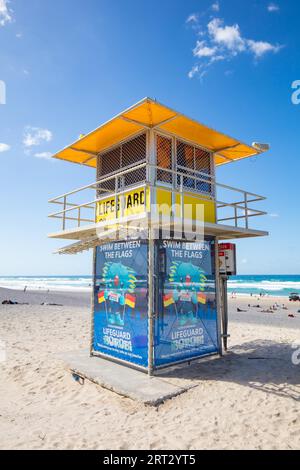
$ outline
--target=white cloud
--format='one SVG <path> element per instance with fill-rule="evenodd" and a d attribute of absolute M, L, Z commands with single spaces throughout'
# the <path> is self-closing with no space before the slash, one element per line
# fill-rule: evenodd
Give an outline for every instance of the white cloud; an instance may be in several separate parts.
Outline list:
<path fill-rule="evenodd" d="M 279 216 L 279 214 L 275 213 L 271 213 L 270 212 L 269 217 L 274 218 L 278 218 Z"/>
<path fill-rule="evenodd" d="M 194 65 L 188 74 L 188 78 L 193 79 L 196 75 L 201 81 L 207 73 L 207 66 L 204 66 L 200 64 L 201 65 Z"/>
<path fill-rule="evenodd" d="M 243 264 L 247 264 L 248 262 L 249 261 L 245 258 L 241 260 L 242 265 Z"/>
<path fill-rule="evenodd" d="M 0 153 L 10 150 L 11 146 L 10 148 L 10 145 L 4 143 L 0 143 Z"/>
<path fill-rule="evenodd" d="M 195 66 L 194 65 L 190 71 L 189 70 L 188 77 L 192 79 L 199 71 L 199 67 L 200 66 L 196 65 Z"/>
<path fill-rule="evenodd" d="M 186 23 L 197 23 L 198 21 L 198 15 L 196 14 L 192 14 L 186 19 Z"/>
<path fill-rule="evenodd" d="M 21 34 L 23 33 L 17 33 L 16 36 L 16 38 L 21 39 L 23 35 Z"/>
<path fill-rule="evenodd" d="M 245 40 L 241 37 L 240 29 L 238 24 L 231 26 L 223 26 L 222 20 L 216 18 L 209 22 L 208 27 L 208 31 L 213 41 L 218 44 L 225 47 L 230 50 L 234 53 L 240 52 L 245 50 Z"/>
<path fill-rule="evenodd" d="M 217 62 L 224 61 L 230 61 L 237 56 L 243 53 L 249 53 L 255 60 L 262 59 L 266 54 L 271 53 L 275 54 L 279 52 L 283 46 L 265 41 L 250 39 L 243 37 L 239 24 L 226 25 L 222 19 L 218 18 L 213 18 L 207 23 L 205 31 L 201 35 L 201 40 L 197 39 L 196 44 L 193 50 L 193 56 L 198 60 L 194 65 L 188 75 L 190 79 L 196 76 L 203 77 L 208 68 Z M 199 39 L 199 31 L 197 35 Z M 199 24 L 197 26 L 199 30 Z"/>
<path fill-rule="evenodd" d="M 267 6 L 267 10 L 272 13 L 272 12 L 276 12 L 280 10 L 279 6 L 277 4 L 271 3 Z"/>
<path fill-rule="evenodd" d="M 7 23 L 11 23 L 13 18 L 12 17 L 12 12 L 8 5 L 10 1 L 6 0 L 0 0 L 0 26 L 5 26 Z"/>
<path fill-rule="evenodd" d="M 52 153 L 50 152 L 39 152 L 41 153 L 36 153 L 35 152 L 34 157 L 44 159 L 51 159 L 52 155 Z"/>
<path fill-rule="evenodd" d="M 35 127 L 27 126 L 24 131 L 23 143 L 26 148 L 40 145 L 45 142 L 49 142 L 51 141 L 53 136 L 51 131 L 47 129 L 44 129 Z"/>
<path fill-rule="evenodd" d="M 259 58 L 269 52 L 278 53 L 282 47 L 283 46 L 277 45 L 272 45 L 272 44 L 268 42 L 260 41 L 249 40 L 247 41 L 250 51 L 254 54 L 256 58 Z"/>
<path fill-rule="evenodd" d="M 193 53 L 195 57 L 211 57 L 215 55 L 216 51 L 216 47 L 208 47 L 205 42 L 206 41 L 197 41 L 196 46 L 193 51 Z"/>
<path fill-rule="evenodd" d="M 220 11 L 220 5 L 218 1 L 214 2 L 216 3 L 213 3 L 211 7 L 213 11 L 218 12 Z"/>

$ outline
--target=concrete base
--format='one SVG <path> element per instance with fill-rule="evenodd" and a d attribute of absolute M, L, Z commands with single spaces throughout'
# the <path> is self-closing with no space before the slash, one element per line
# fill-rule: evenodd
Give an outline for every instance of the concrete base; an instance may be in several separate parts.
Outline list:
<path fill-rule="evenodd" d="M 59 355 L 59 359 L 63 360 L 67 369 L 81 377 L 97 384 L 120 395 L 142 402 L 147 405 L 156 406 L 171 398 L 178 396 L 196 385 L 186 380 L 172 382 L 169 377 L 150 377 L 144 373 L 116 363 L 97 357 L 90 357 L 88 349 L 79 351 L 63 353 Z"/>

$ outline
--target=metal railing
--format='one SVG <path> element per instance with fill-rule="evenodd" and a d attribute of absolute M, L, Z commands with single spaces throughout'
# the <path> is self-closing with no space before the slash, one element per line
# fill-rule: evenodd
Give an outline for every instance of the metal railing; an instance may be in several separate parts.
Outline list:
<path fill-rule="evenodd" d="M 62 209 L 49 215 L 50 218 L 60 219 L 62 223 L 62 231 L 67 230 L 67 221 L 76 221 L 76 226 L 71 228 L 78 228 L 85 224 L 95 224 L 97 204 L 110 198 L 114 198 L 114 207 L 117 208 L 120 202 L 121 211 L 115 210 L 116 219 L 123 217 L 123 202 L 128 192 L 143 188 L 150 188 L 150 191 L 160 188 L 171 192 L 174 196 L 179 195 L 181 210 L 181 217 L 184 217 L 184 196 L 188 193 L 189 197 L 193 197 L 207 202 L 209 200 L 214 202 L 216 209 L 216 219 L 218 224 L 232 225 L 237 228 L 242 226 L 238 223 L 243 220 L 245 229 L 250 229 L 249 219 L 267 214 L 267 213 L 251 206 L 252 204 L 265 200 L 265 197 L 237 188 L 217 182 L 214 177 L 205 173 L 197 172 L 197 175 L 188 168 L 176 170 L 171 170 L 143 162 L 101 178 L 97 181 L 66 193 L 49 200 L 51 204 L 61 205 Z M 141 181 L 131 181 L 128 185 L 128 175 L 137 173 L 138 169 L 145 169 L 146 178 Z M 226 202 L 218 199 L 217 195 L 219 191 L 232 194 L 227 198 L 232 199 L 233 194 L 239 199 Z M 171 175 L 169 184 L 158 179 L 165 172 Z M 87 191 L 92 192 L 91 198 L 85 201 Z M 204 187 L 207 191 L 198 191 L 197 187 Z M 76 202 L 72 199 L 76 196 L 81 198 Z M 146 200 L 144 204 L 146 210 L 147 205 Z M 150 181 L 156 181 L 152 185 Z M 147 192 L 145 189 L 145 199 Z"/>

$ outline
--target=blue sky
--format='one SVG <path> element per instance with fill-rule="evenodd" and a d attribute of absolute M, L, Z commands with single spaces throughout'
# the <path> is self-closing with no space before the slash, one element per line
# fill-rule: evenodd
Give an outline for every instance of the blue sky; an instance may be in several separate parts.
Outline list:
<path fill-rule="evenodd" d="M 49 155 L 145 96 L 151 96 L 168 105 L 219 130 L 250 143 L 254 141 L 269 142 L 273 149 L 265 155 L 223 167 L 218 170 L 219 181 L 267 196 L 268 200 L 261 207 L 272 214 L 255 222 L 255 227 L 271 231 L 270 237 L 264 239 L 244 240 L 238 243 L 239 273 L 268 273 L 291 274 L 300 272 L 299 223 L 299 188 L 300 184 L 299 133 L 300 106 L 293 105 L 291 83 L 300 78 L 299 1 L 231 0 L 139 1 L 133 0 L 0 0 L 0 78 L 6 85 L 6 104 L 0 106 L 1 218 L 0 247 L 0 275 L 71 274 L 89 274 L 91 270 L 91 254 L 72 256 L 53 256 L 52 251 L 65 242 L 48 240 L 46 234 L 56 230 L 55 221 L 46 219 L 50 209 L 48 199 L 94 180 L 94 170 L 49 159 Z"/>

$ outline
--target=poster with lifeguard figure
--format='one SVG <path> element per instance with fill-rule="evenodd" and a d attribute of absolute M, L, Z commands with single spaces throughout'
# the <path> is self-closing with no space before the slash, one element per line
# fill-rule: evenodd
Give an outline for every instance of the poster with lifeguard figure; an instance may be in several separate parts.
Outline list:
<path fill-rule="evenodd" d="M 122 242 L 114 242 L 96 247 L 96 269 L 94 309 L 94 342 L 93 347 L 95 351 L 135 363 L 146 367 L 148 360 L 148 339 L 147 310 L 148 300 L 147 245 L 139 241 L 126 241 Z"/>
<path fill-rule="evenodd" d="M 157 366 L 199 356 L 218 351 L 217 325 L 215 279 L 213 265 L 213 249 L 212 242 L 206 241 L 194 243 L 178 241 L 162 241 L 160 247 L 160 258 L 163 258 L 164 272 L 160 272 L 161 283 L 160 287 L 159 306 L 160 313 L 156 322 L 155 334 L 156 338 L 155 351 L 155 362 Z"/>

